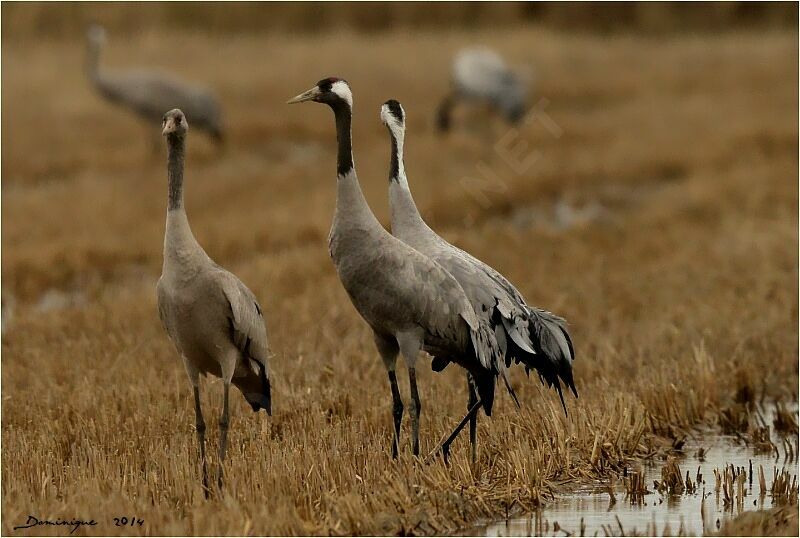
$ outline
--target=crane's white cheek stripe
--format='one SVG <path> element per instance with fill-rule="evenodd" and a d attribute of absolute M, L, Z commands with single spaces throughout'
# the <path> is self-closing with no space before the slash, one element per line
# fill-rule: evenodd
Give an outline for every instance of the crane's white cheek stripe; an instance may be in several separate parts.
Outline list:
<path fill-rule="evenodd" d="M 353 100 L 351 91 L 349 87 L 345 82 L 341 81 L 337 81 L 332 85 L 331 90 L 348 103 L 348 104 L 352 109 Z"/>
<path fill-rule="evenodd" d="M 386 109 L 382 109 L 381 118 L 382 120 L 388 127 L 392 132 L 396 138 L 401 139 L 404 137 L 404 129 L 394 116 Z"/>

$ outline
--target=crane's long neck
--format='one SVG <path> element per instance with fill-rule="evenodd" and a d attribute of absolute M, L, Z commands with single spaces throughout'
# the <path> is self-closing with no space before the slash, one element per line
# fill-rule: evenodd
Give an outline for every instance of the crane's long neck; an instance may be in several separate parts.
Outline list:
<path fill-rule="evenodd" d="M 192 264 L 186 263 L 199 255 L 205 256 L 204 252 L 197 242 L 192 233 L 184 207 L 183 188 L 184 178 L 185 138 L 174 135 L 167 136 L 168 144 L 168 203 L 164 251 L 164 263 L 165 267 L 189 268 Z"/>
<path fill-rule="evenodd" d="M 185 138 L 174 135 L 168 135 L 168 162 L 167 166 L 168 176 L 168 211 L 170 212 L 178 210 L 183 211 L 184 206 L 183 195 L 183 176 L 185 156 Z"/>
<path fill-rule="evenodd" d="M 335 117 L 338 150 L 337 153 L 337 176 L 344 176 L 354 169 L 354 165 L 352 151 L 352 135 L 351 131 L 352 115 L 352 110 L 350 105 L 342 100 L 338 100 L 331 104 Z"/>
<path fill-rule="evenodd" d="M 398 136 L 394 131 L 390 130 L 391 147 L 390 166 L 390 174 L 389 178 L 391 182 L 395 182 L 403 184 L 407 187 L 407 182 L 404 165 L 403 154 L 404 137 L 402 133 Z"/>
<path fill-rule="evenodd" d="M 334 112 L 336 124 L 338 150 L 337 155 L 337 196 L 334 223 L 335 228 L 346 225 L 365 226 L 381 226 L 370 209 L 363 194 L 355 171 L 352 150 L 352 136 L 351 132 L 352 110 L 351 105 L 343 100 L 338 100 L 330 104 Z"/>
<path fill-rule="evenodd" d="M 391 143 L 391 155 L 389 181 L 389 194 L 392 228 L 393 233 L 402 239 L 408 238 L 408 234 L 429 229 L 423 220 L 413 199 L 407 179 L 404 164 L 403 154 L 404 142 L 404 132 L 398 128 L 398 133 L 392 128 L 389 129 Z"/>

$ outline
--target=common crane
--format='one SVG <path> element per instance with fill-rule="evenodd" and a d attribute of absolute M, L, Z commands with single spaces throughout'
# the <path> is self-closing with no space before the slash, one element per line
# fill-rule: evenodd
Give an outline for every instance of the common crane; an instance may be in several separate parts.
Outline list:
<path fill-rule="evenodd" d="M 453 109 L 458 102 L 486 103 L 512 125 L 521 120 L 524 114 L 528 88 L 526 77 L 513 71 L 504 61 L 501 56 L 492 50 L 484 47 L 462 49 L 458 52 L 453 60 L 451 78 L 451 89 L 440 104 L 437 113 L 437 126 L 442 131 L 447 131 L 451 126 L 451 115 Z"/>
<path fill-rule="evenodd" d="M 105 29 L 98 25 L 90 25 L 87 34 L 87 74 L 90 81 L 99 93 L 110 102 L 123 106 L 138 115 L 147 125 L 160 120 L 165 110 L 179 108 L 192 118 L 193 127 L 206 131 L 217 144 L 223 141 L 220 106 L 215 96 L 205 88 L 179 80 L 170 75 L 159 72 L 141 69 L 110 73 L 100 69 L 100 54 L 106 39 Z"/>
<path fill-rule="evenodd" d="M 403 405 L 397 384 L 395 369 L 398 352 L 402 354 L 408 369 L 411 397 L 412 453 L 419 455 L 419 419 L 421 408 L 417 387 L 415 365 L 421 349 L 440 360 L 456 362 L 473 376 L 479 398 L 471 412 L 476 413 L 481 405 L 488 416 L 492 411 L 496 376 L 502 376 L 512 395 L 496 339 L 487 322 L 477 316 L 460 284 L 440 265 L 388 233 L 373 214 L 364 197 L 354 167 L 351 135 L 352 93 L 347 81 L 333 77 L 320 81 L 309 90 L 291 99 L 289 103 L 312 101 L 328 105 L 334 112 L 338 144 L 336 205 L 329 240 L 329 250 L 339 278 L 357 311 L 372 329 L 375 343 L 388 373 L 393 402 L 394 438 L 392 449 L 393 458 L 398 454 Z"/>
<path fill-rule="evenodd" d="M 527 373 L 534 368 L 544 382 L 557 390 L 566 414 L 561 381 L 577 396 L 572 371 L 574 352 L 572 342 L 563 319 L 547 311 L 528 305 L 522 295 L 505 277 L 488 265 L 444 240 L 429 227 L 422 218 L 412 197 L 406 175 L 403 157 L 405 130 L 405 111 L 397 100 L 389 100 L 381 107 L 381 119 L 388 129 L 391 143 L 391 155 L 389 179 L 389 195 L 393 235 L 442 266 L 461 284 L 475 311 L 494 331 L 508 367 L 512 361 L 524 364 Z M 476 436 L 476 414 L 470 418 L 470 437 L 474 459 Z M 469 394 L 468 410 L 474 404 L 472 380 L 468 378 Z M 443 369 L 448 361 L 438 360 L 434 362 L 434 368 Z"/>
<path fill-rule="evenodd" d="M 157 285 L 158 311 L 164 328 L 181 356 L 193 390 L 204 492 L 207 498 L 209 492 L 205 453 L 205 424 L 200 404 L 199 376 L 210 374 L 223 378 L 223 408 L 219 424 L 220 432 L 218 486 L 221 491 L 229 422 L 229 390 L 231 383 L 240 390 L 254 411 L 262 409 L 271 415 L 271 391 L 267 365 L 269 353 L 266 329 L 261 307 L 253 294 L 238 278 L 215 263 L 197 242 L 191 230 L 184 206 L 183 194 L 185 145 L 189 125 L 182 110 L 174 109 L 163 116 L 163 131 L 168 147 L 168 201 L 162 274 Z"/>

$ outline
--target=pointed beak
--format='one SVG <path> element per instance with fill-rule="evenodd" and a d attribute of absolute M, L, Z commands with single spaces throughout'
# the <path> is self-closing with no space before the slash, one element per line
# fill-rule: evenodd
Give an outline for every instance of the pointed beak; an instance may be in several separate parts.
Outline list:
<path fill-rule="evenodd" d="M 287 104 L 292 104 L 312 100 L 319 96 L 322 93 L 317 85 L 311 89 L 287 101 Z"/>

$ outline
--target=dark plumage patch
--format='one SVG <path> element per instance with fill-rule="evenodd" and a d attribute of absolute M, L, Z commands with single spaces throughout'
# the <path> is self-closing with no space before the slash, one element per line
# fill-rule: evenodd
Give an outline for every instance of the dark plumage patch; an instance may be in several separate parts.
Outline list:
<path fill-rule="evenodd" d="M 270 416 L 272 415 L 271 408 L 271 386 L 269 380 L 266 375 L 266 368 L 261 362 L 257 361 L 259 369 L 259 374 L 262 385 L 262 408 L 264 408 L 267 414 Z M 257 409 L 253 410 L 257 412 Z"/>
<path fill-rule="evenodd" d="M 483 407 L 484 411 L 487 416 L 491 416 L 495 393 L 495 376 L 487 371 L 483 371 L 479 372 L 472 372 L 473 378 L 475 381 L 475 385 Z"/>
<path fill-rule="evenodd" d="M 402 123 L 404 122 L 404 113 L 402 108 L 400 104 L 397 100 L 393 99 L 386 101 L 385 105 L 388 107 L 389 111 L 395 119 Z"/>
<path fill-rule="evenodd" d="M 343 79 L 336 77 L 329 77 L 318 81 L 317 85 L 322 92 L 326 92 L 331 90 L 333 84 L 339 81 L 343 81 Z"/>
<path fill-rule="evenodd" d="M 444 370 L 448 366 L 450 362 L 449 360 L 438 357 L 434 357 L 431 363 L 431 369 L 435 372 L 440 372 Z"/>

